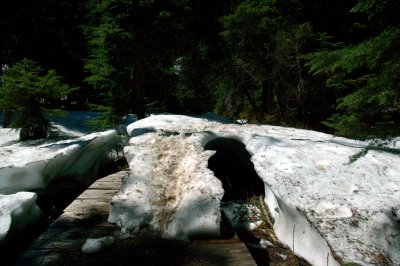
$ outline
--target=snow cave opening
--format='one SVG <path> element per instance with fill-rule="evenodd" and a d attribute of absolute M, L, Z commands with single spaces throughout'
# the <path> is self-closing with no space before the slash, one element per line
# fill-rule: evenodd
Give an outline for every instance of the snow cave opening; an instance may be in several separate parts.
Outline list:
<path fill-rule="evenodd" d="M 216 152 L 208 161 L 208 168 L 213 171 L 215 176 L 220 179 L 225 193 L 224 194 L 222 201 L 243 200 L 247 200 L 254 196 L 264 196 L 264 184 L 254 169 L 254 165 L 251 161 L 251 156 L 246 149 L 244 144 L 237 140 L 229 138 L 217 138 L 207 143 L 204 148 L 206 150 L 215 150 Z"/>
<path fill-rule="evenodd" d="M 217 138 L 207 143 L 204 148 L 206 150 L 216 150 L 215 154 L 208 159 L 208 168 L 213 171 L 215 176 L 222 182 L 222 186 L 224 190 L 224 194 L 221 205 L 229 205 L 233 203 L 238 203 L 242 206 L 256 196 L 264 198 L 265 194 L 264 183 L 258 175 L 254 168 L 254 164 L 250 161 L 251 157 L 244 144 L 237 140 L 230 138 Z M 269 265 L 268 258 L 269 258 L 267 250 L 256 248 L 260 240 L 252 231 L 242 227 L 233 226 L 232 222 L 221 206 L 221 225 L 220 223 L 221 238 L 230 239 L 236 234 L 239 238 L 247 247 L 257 265 Z M 247 217 L 248 213 L 244 216 L 240 217 L 245 220 L 252 220 L 252 217 Z"/>

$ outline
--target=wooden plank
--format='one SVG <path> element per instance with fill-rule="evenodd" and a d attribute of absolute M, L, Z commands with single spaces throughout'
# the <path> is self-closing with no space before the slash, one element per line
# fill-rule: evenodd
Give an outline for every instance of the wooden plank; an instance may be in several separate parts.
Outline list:
<path fill-rule="evenodd" d="M 129 173 L 129 171 L 128 170 L 124 170 L 114 174 L 104 177 L 95 181 L 88 189 L 114 189 L 119 190 L 120 188 L 121 182 L 123 177 Z"/>
<path fill-rule="evenodd" d="M 114 182 L 102 181 L 98 181 L 100 182 L 96 182 L 89 188 L 92 189 L 100 189 L 98 190 L 106 189 L 110 189 L 119 190 L 120 188 L 120 184 L 115 184 Z"/>
<path fill-rule="evenodd" d="M 96 226 L 109 227 L 116 226 L 107 222 L 108 217 L 108 213 L 100 213 L 92 212 L 82 213 L 66 212 L 50 225 L 50 228 L 63 228 L 86 227 L 91 227 Z"/>
<path fill-rule="evenodd" d="M 191 248 L 192 260 L 199 260 L 199 262 L 206 259 L 207 265 L 256 265 L 246 246 L 236 237 L 228 240 L 223 239 L 211 240 L 203 240 L 193 241 Z M 217 262 L 214 260 L 218 258 Z"/>
<path fill-rule="evenodd" d="M 31 246 L 14 265 L 105 265 L 113 264 L 120 265 L 132 265 L 132 261 L 140 265 L 237 265 L 256 265 L 245 245 L 236 238 L 228 240 L 205 240 L 189 241 L 160 239 L 149 233 L 130 239 L 120 239 L 120 227 L 107 222 L 109 210 L 109 201 L 118 191 L 122 178 L 127 172 L 123 171 L 98 180 L 84 192 L 71 204 L 66 208 L 64 212 Z M 81 248 L 87 238 L 99 238 L 105 236 L 113 236 L 116 242 L 110 248 L 95 255 L 89 255 L 82 253 Z"/>
<path fill-rule="evenodd" d="M 64 213 L 75 213 L 79 214 L 92 213 L 101 213 L 99 214 L 108 213 L 109 211 L 109 203 L 110 199 L 105 198 L 91 199 L 80 199 L 78 198 L 70 205 L 64 210 Z"/>
<path fill-rule="evenodd" d="M 79 240 L 76 246 L 68 246 L 64 243 L 54 246 L 48 245 L 46 249 L 31 249 L 17 265 L 23 265 L 22 262 L 44 261 L 47 263 L 39 265 L 137 265 L 252 265 L 256 265 L 246 248 L 241 242 L 233 243 L 227 240 L 225 245 L 229 245 L 230 249 L 219 249 L 223 243 L 217 244 L 203 240 L 199 241 L 169 240 L 156 238 L 149 236 L 142 236 L 132 239 L 121 239 L 115 234 L 115 244 L 98 254 L 90 255 L 85 254 L 80 251 L 83 241 Z M 67 235 L 83 239 L 79 233 Z M 63 233 L 57 232 L 64 236 L 68 236 Z M 103 236 L 100 230 L 99 236 Z M 54 232 L 55 236 L 58 233 Z M 63 239 L 58 240 L 63 242 Z"/>
<path fill-rule="evenodd" d="M 119 190 L 113 189 L 106 188 L 102 189 L 88 189 L 81 194 L 77 199 L 106 199 L 109 201 L 113 196 L 117 194 Z"/>
<path fill-rule="evenodd" d="M 118 238 L 120 231 L 119 227 L 114 226 L 111 228 L 103 227 L 89 227 L 61 228 L 50 228 L 36 240 L 30 248 L 30 250 L 76 250 L 80 250 L 87 238 L 98 238 L 106 236 L 112 236 Z"/>

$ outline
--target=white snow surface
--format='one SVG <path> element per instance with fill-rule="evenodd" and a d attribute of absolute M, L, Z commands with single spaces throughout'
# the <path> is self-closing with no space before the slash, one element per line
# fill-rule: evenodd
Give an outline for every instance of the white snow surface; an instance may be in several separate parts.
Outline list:
<path fill-rule="evenodd" d="M 0 244 L 9 234 L 13 235 L 17 231 L 21 232 L 27 224 L 34 224 L 42 214 L 36 203 L 37 194 L 45 194 L 56 193 L 59 189 L 74 188 L 81 188 L 92 183 L 98 172 L 99 167 L 105 162 L 106 152 L 116 139 L 116 130 L 94 133 L 86 135 L 90 130 L 86 123 L 88 119 L 98 115 L 88 112 L 68 112 L 66 117 L 58 118 L 54 117 L 53 122 L 63 136 L 74 137 L 71 139 L 59 141 L 49 140 L 42 140 L 18 142 L 19 136 L 19 131 L 7 128 L 0 128 Z"/>
<path fill-rule="evenodd" d="M 77 138 L 39 145 L 32 145 L 31 142 L 22 142 L 6 146 L 0 147 L 0 194 L 10 194 L 22 191 L 45 191 L 49 184 L 64 178 L 65 183 L 61 186 L 72 185 L 86 185 L 92 182 L 102 162 L 100 159 L 104 156 L 106 151 L 115 139 L 117 133 L 113 130 L 102 132 L 94 133 Z"/>
<path fill-rule="evenodd" d="M 342 138 L 314 131 L 262 125 L 220 123 L 216 117 L 198 118 L 176 115 L 154 115 L 127 126 L 127 131 L 132 137 L 125 151 L 132 172 L 124 180 L 120 192 L 111 200 L 109 221 L 120 224 L 122 233 L 129 236 L 149 227 L 160 231 L 166 237 L 188 238 L 198 235 L 218 235 L 220 215 L 220 203 L 223 193 L 221 183 L 207 167 L 207 160 L 213 155 L 214 151 L 205 151 L 203 147 L 210 141 L 220 137 L 233 138 L 242 142 L 250 154 L 256 171 L 265 184 L 265 202 L 268 206 L 274 219 L 274 228 L 278 238 L 311 263 L 317 265 L 337 265 L 339 261 L 371 265 L 386 263 L 400 265 L 399 209 L 400 205 L 400 156 L 386 152 L 372 150 L 350 165 L 349 157 L 359 152 L 370 143 Z M 399 148 L 395 142 L 391 147 Z"/>
<path fill-rule="evenodd" d="M 43 217 L 43 213 L 36 204 L 37 194 L 30 192 L 20 192 L 10 195 L 0 195 L 0 245 L 6 237 L 8 235 L 11 233 L 16 233 L 25 229 L 29 224 L 33 224 Z"/>
<path fill-rule="evenodd" d="M 90 238 L 86 239 L 86 240 L 82 247 L 82 252 L 86 253 L 87 254 L 93 254 L 98 253 L 108 247 L 114 244 L 114 238 L 111 236 L 105 236 L 105 237 L 93 239 L 94 238 Z"/>
<path fill-rule="evenodd" d="M 213 176 L 212 171 L 207 168 L 207 160 L 215 151 L 204 151 L 201 142 L 201 136 L 192 135 L 190 138 L 183 135 L 175 135 L 165 136 L 162 131 L 155 134 L 146 134 L 138 138 L 132 138 L 129 145 L 124 151 L 132 173 L 123 179 L 121 190 L 110 202 L 110 213 L 108 221 L 112 223 L 117 223 L 122 229 L 122 235 L 127 237 L 136 234 L 140 229 L 149 228 L 161 232 L 165 238 L 173 238 L 184 239 L 201 235 L 206 235 L 211 237 L 220 235 L 219 229 L 220 213 L 219 205 L 223 194 L 221 182 Z"/>

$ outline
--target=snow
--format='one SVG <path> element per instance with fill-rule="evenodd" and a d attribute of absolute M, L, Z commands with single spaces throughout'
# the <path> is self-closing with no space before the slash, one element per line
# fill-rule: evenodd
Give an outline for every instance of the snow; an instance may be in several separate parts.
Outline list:
<path fill-rule="evenodd" d="M 259 244 L 262 248 L 267 249 L 268 245 L 269 246 L 273 247 L 275 245 L 273 244 L 269 241 L 264 239 L 262 239 Z"/>
<path fill-rule="evenodd" d="M 86 253 L 87 254 L 93 254 L 97 253 L 114 244 L 114 238 L 111 236 L 108 236 L 104 237 L 95 239 L 91 238 L 86 239 L 86 240 L 82 247 L 82 252 Z"/>
<path fill-rule="evenodd" d="M 223 193 L 220 181 L 214 177 L 212 171 L 207 168 L 207 160 L 215 152 L 211 151 L 204 151 L 201 144 L 201 138 L 195 135 L 188 138 L 183 135 L 176 135 L 164 136 L 163 131 L 156 134 L 146 134 L 139 138 L 131 138 L 130 146 L 125 148 L 124 152 L 131 169 L 131 174 L 123 179 L 121 190 L 110 202 L 110 213 L 108 221 L 112 223 L 117 223 L 122 229 L 122 235 L 128 237 L 134 235 L 144 228 L 150 228 L 161 233 L 166 238 L 174 238 L 183 239 L 206 235 L 211 237 L 219 235 L 219 227 L 220 215 L 219 206 Z M 162 141 L 166 137 L 169 141 Z"/>
<path fill-rule="evenodd" d="M 10 194 L 22 191 L 34 191 L 39 192 L 45 190 L 48 186 L 56 181 L 58 182 L 63 179 L 71 185 L 75 186 L 91 184 L 102 162 L 100 158 L 104 157 L 105 152 L 115 140 L 116 133 L 113 129 L 106 132 L 94 133 L 70 140 L 59 141 L 54 143 L 48 143 L 37 146 L 32 146 L 21 143 L 0 147 L 0 194 Z M 61 185 L 65 188 L 65 183 Z"/>
<path fill-rule="evenodd" d="M 264 183 L 265 195 L 264 203 L 268 206 L 274 221 L 274 229 L 278 238 L 298 254 L 314 265 L 337 265 L 344 263 L 357 263 L 362 265 L 387 264 L 400 265 L 400 156 L 382 151 L 372 150 L 351 164 L 349 159 L 371 143 L 341 138 L 314 131 L 272 126 L 231 123 L 227 120 L 208 113 L 205 117 L 192 117 L 177 115 L 154 115 L 130 124 L 136 117 L 131 115 L 125 118 L 118 130 L 129 134 L 131 138 L 124 150 L 131 171 L 124 179 L 120 190 L 110 202 L 109 222 L 120 225 L 122 237 L 132 237 L 142 230 L 156 231 L 166 238 L 190 239 L 200 237 L 215 237 L 220 235 L 221 208 L 235 226 L 243 226 L 249 230 L 256 229 L 262 222 L 258 219 L 243 221 L 234 216 L 239 213 L 234 204 L 220 203 L 224 193 L 221 182 L 207 166 L 208 160 L 216 151 L 204 150 L 206 143 L 219 138 L 231 138 L 242 142 L 250 154 L 255 170 Z M 90 129 L 81 117 L 91 118 L 91 113 L 69 113 L 67 117 L 54 119 L 54 125 L 66 136 L 75 138 L 66 140 L 46 142 L 42 140 L 18 143 L 18 131 L 0 128 L 0 242 L 38 220 L 43 215 L 35 203 L 37 194 L 49 193 L 66 186 L 79 186 L 91 182 L 108 147 L 114 143 L 116 132 L 112 130 L 90 134 Z M 105 237 L 98 239 L 88 239 L 81 249 L 85 252 L 94 253 L 113 243 L 113 238 Z M 399 138 L 395 138 L 386 146 L 393 149 L 399 149 Z M 245 209 L 254 218 L 259 211 L 248 205 Z M 267 247 L 269 243 L 265 241 L 259 245 Z"/>
<path fill-rule="evenodd" d="M 50 116 L 50 120 L 55 127 L 65 135 L 73 137 L 81 136 L 92 132 L 91 131 L 90 120 L 98 117 L 101 114 L 97 112 L 83 111 L 64 111 L 64 115 L 61 116 L 59 115 Z"/>
<path fill-rule="evenodd" d="M 242 228 L 248 231 L 252 231 L 257 229 L 262 223 L 261 216 L 261 212 L 256 206 L 242 202 L 229 201 L 229 202 L 221 202 L 221 208 L 224 212 L 231 224 L 234 229 L 238 229 Z"/>
<path fill-rule="evenodd" d="M 36 204 L 37 194 L 30 192 L 20 192 L 10 195 L 0 195 L 0 245 L 8 235 L 17 233 L 19 231 L 23 231 L 29 224 L 33 224 L 43 218 L 43 214 Z"/>
<path fill-rule="evenodd" d="M 53 194 L 60 190 L 71 188 L 81 188 L 92 183 L 105 159 L 110 146 L 114 144 L 116 139 L 116 130 L 87 134 L 90 130 L 87 124 L 87 120 L 97 115 L 86 112 L 68 112 L 67 117 L 59 118 L 54 117 L 53 122 L 59 129 L 62 136 L 74 138 L 59 141 L 51 140 L 42 140 L 18 142 L 18 131 L 6 128 L 0 128 L 0 242 L 17 232 L 22 232 L 27 224 L 33 224 L 42 218 L 42 213 L 36 203 L 37 195 Z"/>
<path fill-rule="evenodd" d="M 197 118 L 178 115 L 154 115 L 129 125 L 126 130 L 131 135 L 130 145 L 124 149 L 132 172 L 124 180 L 121 190 L 111 201 L 109 221 L 118 224 L 125 236 L 133 236 L 141 230 L 150 229 L 158 231 L 165 237 L 186 238 L 197 236 L 212 236 L 218 234 L 220 217 L 220 206 L 223 192 L 221 183 L 207 167 L 207 160 L 213 155 L 213 151 L 205 151 L 204 146 L 212 140 L 222 137 L 241 141 L 249 152 L 256 171 L 265 184 L 265 203 L 269 208 L 274 219 L 274 228 L 278 238 L 292 249 L 314 265 L 338 265 L 343 262 L 367 265 L 386 263 L 400 265 L 399 209 L 400 205 L 400 156 L 386 152 L 372 150 L 351 164 L 349 158 L 363 150 L 370 143 L 347 139 L 313 131 L 273 126 L 229 123 L 216 117 Z M 394 139 L 389 147 L 398 148 L 398 140 Z"/>

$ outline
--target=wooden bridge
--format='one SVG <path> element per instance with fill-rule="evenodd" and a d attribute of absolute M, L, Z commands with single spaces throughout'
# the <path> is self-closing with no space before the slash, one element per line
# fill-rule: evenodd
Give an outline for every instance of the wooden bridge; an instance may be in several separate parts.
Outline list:
<path fill-rule="evenodd" d="M 120 239 L 120 227 L 108 223 L 109 201 L 119 190 L 122 178 L 127 171 L 121 171 L 98 180 L 93 184 L 70 205 L 65 209 L 63 214 L 44 232 L 16 262 L 15 265 L 72 265 L 76 266 L 85 265 L 214 265 L 256 265 L 245 245 L 236 237 L 227 240 L 223 239 L 187 241 L 177 240 L 165 240 L 149 233 L 140 235 L 132 239 Z M 88 255 L 80 251 L 87 238 L 99 238 L 105 236 L 113 236 L 115 241 L 113 245 L 107 249 L 96 254 Z"/>

